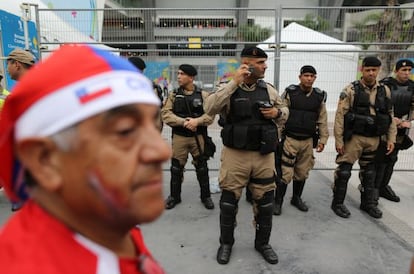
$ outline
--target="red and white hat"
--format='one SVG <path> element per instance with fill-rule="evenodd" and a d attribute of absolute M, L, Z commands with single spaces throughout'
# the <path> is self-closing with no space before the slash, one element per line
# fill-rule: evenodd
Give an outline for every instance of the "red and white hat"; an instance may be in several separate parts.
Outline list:
<path fill-rule="evenodd" d="M 55 52 L 43 62 L 36 65 L 25 74 L 12 91 L 6 100 L 0 115 L 0 153 L 1 157 L 0 172 L 0 183 L 5 189 L 10 199 L 15 202 L 25 200 L 27 196 L 23 173 L 23 168 L 15 157 L 13 147 L 16 141 L 31 137 L 42 137 L 49 136 L 92 116 L 118 106 L 136 103 L 160 105 L 160 101 L 153 91 L 152 83 L 127 60 L 102 50 L 83 45 L 65 45 Z"/>

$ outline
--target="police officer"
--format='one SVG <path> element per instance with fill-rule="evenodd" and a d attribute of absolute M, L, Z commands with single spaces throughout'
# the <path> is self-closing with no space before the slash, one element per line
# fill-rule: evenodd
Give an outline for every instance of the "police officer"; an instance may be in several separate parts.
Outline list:
<path fill-rule="evenodd" d="M 275 265 L 278 261 L 278 257 L 269 243 L 272 226 L 272 213 L 275 184 L 275 169 L 274 152 L 277 139 L 277 128 L 274 120 L 286 120 L 288 115 L 288 109 L 283 103 L 275 88 L 262 80 L 267 67 L 266 63 L 267 55 L 262 49 L 255 47 L 245 47 L 241 53 L 241 64 L 235 73 L 231 81 L 219 87 L 216 92 L 207 97 L 206 112 L 211 115 L 221 113 L 223 125 L 221 133 L 223 144 L 219 182 L 222 192 L 220 200 L 220 246 L 217 253 L 217 262 L 224 265 L 229 262 L 234 241 L 234 232 L 238 203 L 244 187 L 248 186 L 252 192 L 254 216 L 256 227 L 255 248 L 264 258 L 268 262 Z"/>
<path fill-rule="evenodd" d="M 173 153 L 171 163 L 171 175 L 170 188 L 171 194 L 166 200 L 165 209 L 171 209 L 181 202 L 181 187 L 183 179 L 184 167 L 188 158 L 188 152 L 192 155 L 197 177 L 201 191 L 200 198 L 206 209 L 214 209 L 214 204 L 210 196 L 209 179 L 207 162 L 207 158 L 203 156 L 204 144 L 204 138 L 207 134 L 207 126 L 211 124 L 214 117 L 206 114 L 203 109 L 204 101 L 209 94 L 207 91 L 203 91 L 193 83 L 194 79 L 197 74 L 197 70 L 192 65 L 186 64 L 181 64 L 178 69 L 177 80 L 179 85 L 178 89 L 170 93 L 161 111 L 163 120 L 168 125 L 172 127 L 172 145 Z"/>
<path fill-rule="evenodd" d="M 413 66 L 413 62 L 408 59 L 402 59 L 396 62 L 394 74 L 395 72 L 395 77 L 390 77 L 384 78 L 381 82 L 389 87 L 391 91 L 393 107 L 394 107 L 394 117 L 397 127 L 397 134 L 395 148 L 391 154 L 385 156 L 382 163 L 378 164 L 377 167 L 376 183 L 379 188 L 379 196 L 391 201 L 399 202 L 401 197 L 397 196 L 389 184 L 393 171 L 394 166 L 398 158 L 398 152 L 403 149 L 407 149 L 412 143 L 408 136 L 409 131 L 413 117 L 414 105 L 414 81 L 409 79 Z"/>
<path fill-rule="evenodd" d="M 315 67 L 308 65 L 304 65 L 300 70 L 299 81 L 299 85 L 289 85 L 281 96 L 289 108 L 289 117 L 285 125 L 283 132 L 283 145 L 281 155 L 281 165 L 282 177 L 277 186 L 275 198 L 274 215 L 280 215 L 283 201 L 287 186 L 293 178 L 293 193 L 291 203 L 293 205 L 301 211 L 308 212 L 308 206 L 302 201 L 301 197 L 305 183 L 310 171 L 314 165 L 313 147 L 318 152 L 322 152 L 328 139 L 328 131 L 326 105 L 325 105 L 327 93 L 313 86 L 317 73 Z"/>
<path fill-rule="evenodd" d="M 361 69 L 362 79 L 347 85 L 340 95 L 335 118 L 334 131 L 336 150 L 338 154 L 336 160 L 337 166 L 334 176 L 333 198 L 331 206 L 332 210 L 340 217 L 347 218 L 351 215 L 344 203 L 346 194 L 348 181 L 351 176 L 352 167 L 355 161 L 359 160 L 360 170 L 359 177 L 361 181 L 361 200 L 360 209 L 367 212 L 371 216 L 375 218 L 382 218 L 382 212 L 377 208 L 378 190 L 375 186 L 375 161 L 376 151 L 379 145 L 381 135 L 386 135 L 386 153 L 389 154 L 393 151 L 394 147 L 396 132 L 396 126 L 394 121 L 391 100 L 391 96 L 389 88 L 379 83 L 376 79 L 380 69 L 381 64 L 380 60 L 372 56 L 368 56 L 363 59 Z"/>
<path fill-rule="evenodd" d="M 133 56 L 128 58 L 128 61 L 132 63 L 135 67 L 143 73 L 145 73 L 144 72 L 146 68 L 146 64 L 143 59 L 137 56 Z M 153 81 L 152 83 L 153 85 L 154 92 L 159 98 L 161 102 L 161 106 L 159 107 L 162 107 L 163 100 L 163 96 L 161 91 L 161 87 Z M 162 131 L 163 125 L 162 119 L 161 117 L 161 113 L 159 113 L 158 116 L 158 118 L 156 122 L 156 125 L 159 130 Z"/>

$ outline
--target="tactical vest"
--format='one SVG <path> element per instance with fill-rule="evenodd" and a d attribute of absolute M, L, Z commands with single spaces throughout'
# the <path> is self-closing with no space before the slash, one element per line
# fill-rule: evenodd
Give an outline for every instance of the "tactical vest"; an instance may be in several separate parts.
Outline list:
<path fill-rule="evenodd" d="M 410 80 L 403 84 L 398 82 L 395 78 L 391 77 L 387 77 L 381 81 L 381 82 L 389 87 L 391 91 L 392 103 L 394 107 L 394 116 L 401 119 L 404 115 L 409 115 L 414 94 L 413 95 L 414 86 L 414 82 Z M 402 128 L 397 130 L 397 135 L 402 136 L 406 134 L 406 129 Z"/>
<path fill-rule="evenodd" d="M 326 99 L 326 93 L 317 88 L 313 88 L 312 92 L 309 96 L 301 90 L 299 85 L 291 85 L 286 88 L 286 92 L 289 96 L 290 100 L 289 113 L 289 117 L 286 123 L 284 132 L 288 136 L 299 139 L 305 139 L 311 137 L 315 134 L 317 127 L 317 121 L 319 116 L 319 112 L 321 105 Z"/>
<path fill-rule="evenodd" d="M 364 88 L 359 81 L 356 81 L 351 84 L 353 84 L 355 92 L 353 105 L 349 112 L 345 117 L 345 123 L 351 125 L 353 134 L 356 134 L 369 137 L 380 136 L 387 133 L 391 122 L 391 117 L 389 114 L 391 107 L 391 102 L 387 96 L 386 98 L 386 92 L 385 88 L 382 84 L 377 87 L 377 92 L 375 100 L 375 105 L 371 105 L 369 98 L 369 94 L 365 92 Z M 375 115 L 370 114 L 370 107 L 373 107 L 375 111 Z"/>
<path fill-rule="evenodd" d="M 246 91 L 238 87 L 237 89 L 232 95 L 230 99 L 230 111 L 225 120 L 221 133 L 222 141 L 225 146 L 238 149 L 260 151 L 263 155 L 272 152 L 277 141 L 277 129 L 272 120 L 264 118 L 259 109 L 260 106 L 264 103 L 270 103 L 270 100 L 265 81 L 259 80 L 254 91 Z"/>
<path fill-rule="evenodd" d="M 175 93 L 175 98 L 173 106 L 173 113 L 178 116 L 182 118 L 192 117 L 193 118 L 198 118 L 204 114 L 202 93 L 200 89 L 196 85 L 193 93 L 189 95 L 185 94 L 183 89 L 181 88 L 173 92 Z M 188 129 L 181 126 L 177 126 L 172 128 L 172 133 L 175 134 L 188 137 L 193 136 L 195 133 Z M 198 126 L 196 134 L 203 134 L 207 132 L 207 126 Z"/>

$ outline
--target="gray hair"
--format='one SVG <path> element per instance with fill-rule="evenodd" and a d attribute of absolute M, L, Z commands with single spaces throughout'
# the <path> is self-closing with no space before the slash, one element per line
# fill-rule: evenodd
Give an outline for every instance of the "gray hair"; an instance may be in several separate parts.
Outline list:
<path fill-rule="evenodd" d="M 50 136 L 50 138 L 54 141 L 58 148 L 66 152 L 72 149 L 74 144 L 73 140 L 75 140 L 78 133 L 76 124 L 73 126 L 69 127 L 62 130 Z"/>

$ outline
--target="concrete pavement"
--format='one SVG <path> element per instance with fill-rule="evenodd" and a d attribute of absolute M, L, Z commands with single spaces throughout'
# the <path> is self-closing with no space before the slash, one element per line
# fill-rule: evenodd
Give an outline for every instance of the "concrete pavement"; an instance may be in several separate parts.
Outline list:
<path fill-rule="evenodd" d="M 409 272 L 409 265 L 414 252 L 414 215 L 411 211 L 414 207 L 414 185 L 411 179 L 414 174 L 407 172 L 397 172 L 394 177 L 393 187 L 403 200 L 397 204 L 380 199 L 380 206 L 385 216 L 379 220 L 374 219 L 359 210 L 358 173 L 354 172 L 351 179 L 348 194 L 345 202 L 352 214 L 349 219 L 343 219 L 335 215 L 330 208 L 332 194 L 331 187 L 333 172 L 316 170 L 312 172 L 304 191 L 303 197 L 311 209 L 308 213 L 303 213 L 290 205 L 291 187 L 288 187 L 282 215 L 273 217 L 274 223 L 271 242 L 279 257 L 279 263 L 275 265 L 267 264 L 254 249 L 254 228 L 252 224 L 253 216 L 251 206 L 242 198 L 239 203 L 239 210 L 235 235 L 236 240 L 230 263 L 226 265 L 219 265 L 215 258 L 219 242 L 219 212 L 218 205 L 220 194 L 212 194 L 216 207 L 213 211 L 205 210 L 199 199 L 199 188 L 193 171 L 186 172 L 182 198 L 183 202 L 171 210 L 165 211 L 161 218 L 153 224 L 143 226 L 147 244 L 149 245 L 155 256 L 163 265 L 168 273 L 195 273 L 199 274 L 222 273 L 253 274 L 278 273 L 310 273 L 314 274 L 349 273 L 405 274 Z M 165 195 L 169 192 L 168 185 L 169 175 L 167 171 L 165 178 Z M 210 172 L 212 178 L 217 177 L 217 172 Z"/>

